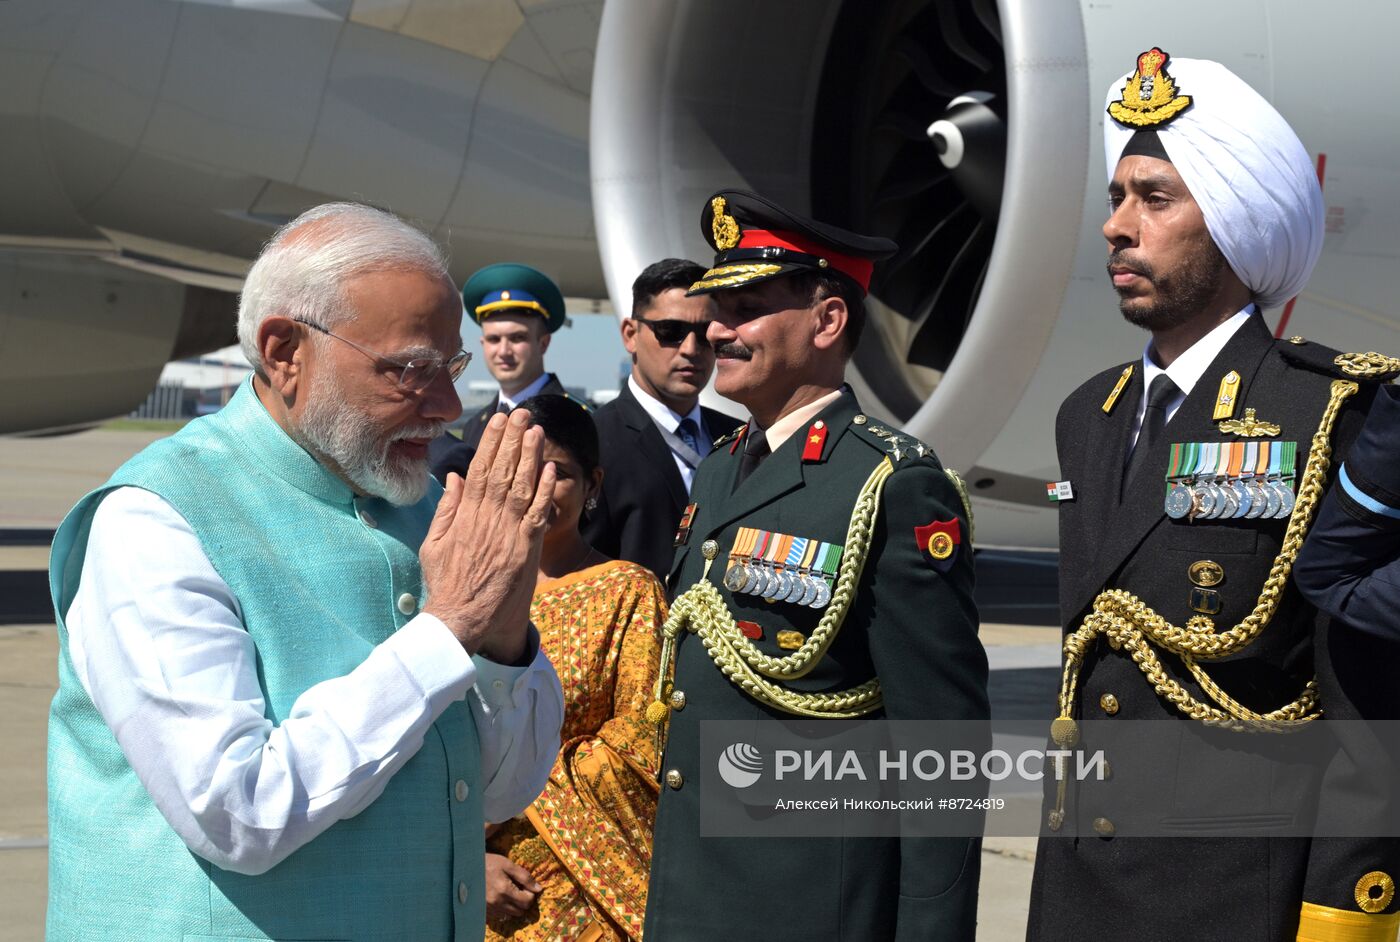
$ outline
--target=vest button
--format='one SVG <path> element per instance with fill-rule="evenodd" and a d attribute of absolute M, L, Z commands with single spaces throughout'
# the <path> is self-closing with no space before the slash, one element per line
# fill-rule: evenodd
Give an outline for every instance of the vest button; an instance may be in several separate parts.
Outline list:
<path fill-rule="evenodd" d="M 459 882 L 457 889 L 457 896 L 459 903 L 465 905 L 468 898 L 468 888 L 466 882 Z"/>
<path fill-rule="evenodd" d="M 402 593 L 397 600 L 397 606 L 400 612 L 406 615 L 413 614 L 417 606 L 417 599 L 412 595 L 408 593 Z"/>
<path fill-rule="evenodd" d="M 684 785 L 684 779 L 682 773 L 676 769 L 666 771 L 665 780 L 668 786 L 674 790 L 678 790 Z"/>
<path fill-rule="evenodd" d="M 368 511 L 362 510 L 359 513 L 359 517 L 364 525 L 370 528 L 377 528 L 377 521 Z"/>
<path fill-rule="evenodd" d="M 455 784 L 455 797 L 458 802 L 463 802 L 468 798 L 469 790 L 467 784 L 464 780 L 458 779 Z"/>

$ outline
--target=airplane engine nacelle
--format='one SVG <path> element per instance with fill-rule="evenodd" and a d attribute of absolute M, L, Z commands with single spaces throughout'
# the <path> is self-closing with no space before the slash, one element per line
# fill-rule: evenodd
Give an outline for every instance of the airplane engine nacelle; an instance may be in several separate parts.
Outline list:
<path fill-rule="evenodd" d="M 852 0 L 810 0 L 798 6 L 724 0 L 609 0 L 599 35 L 590 133 L 594 208 L 605 275 L 612 297 L 621 303 L 639 269 L 668 253 L 705 261 L 712 257 L 697 224 L 703 202 L 716 188 L 745 186 L 829 222 L 896 240 L 901 251 L 878 269 L 869 300 L 871 324 L 847 374 L 865 404 L 934 444 L 946 465 L 967 471 L 986 497 L 1025 503 L 1035 490 L 1044 503 L 1044 481 L 1007 474 L 980 475 L 978 462 L 1021 402 L 1055 326 L 1080 239 L 1093 115 L 1078 104 L 1091 99 L 1083 20 L 1079 0 L 904 0 L 876 5 Z"/>

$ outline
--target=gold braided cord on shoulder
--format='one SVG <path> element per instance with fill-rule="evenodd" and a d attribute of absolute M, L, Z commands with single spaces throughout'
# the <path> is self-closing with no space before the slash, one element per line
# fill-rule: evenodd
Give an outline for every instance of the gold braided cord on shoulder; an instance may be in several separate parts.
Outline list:
<path fill-rule="evenodd" d="M 1343 353 L 1334 358 L 1334 363 L 1347 375 L 1362 378 L 1370 378 L 1400 372 L 1400 359 L 1375 352 Z"/>
<path fill-rule="evenodd" d="M 738 634 L 733 618 L 715 586 L 707 581 L 700 581 L 676 601 L 671 609 L 671 620 L 683 619 L 685 629 L 698 634 L 708 653 L 725 677 L 754 699 L 786 712 L 802 716 L 840 719 L 861 717 L 877 709 L 882 705 L 882 695 L 878 678 L 874 678 L 856 687 L 835 693 L 809 693 L 792 690 L 756 670 L 736 648 L 730 633 Z"/>
<path fill-rule="evenodd" d="M 1311 442 L 1309 458 L 1282 543 L 1253 610 L 1238 625 L 1219 633 L 1194 619 L 1185 628 L 1174 626 L 1127 590 L 1115 589 L 1101 592 L 1080 628 L 1066 637 L 1063 648 L 1065 657 L 1060 696 L 1060 717 L 1072 717 L 1079 673 L 1088 649 L 1100 635 L 1106 637 L 1115 649 L 1124 648 L 1156 691 L 1189 718 L 1236 731 L 1287 732 L 1321 716 L 1315 680 L 1309 682 L 1294 701 L 1268 713 L 1258 714 L 1235 701 L 1210 678 L 1199 662 L 1217 660 L 1239 652 L 1254 642 L 1274 616 L 1290 575 L 1293 563 L 1313 520 L 1331 464 L 1331 432 L 1344 402 L 1359 390 L 1357 382 L 1333 380 L 1329 402 Z M 1179 656 L 1213 704 L 1201 702 L 1166 673 L 1156 651 L 1160 648 Z"/>
<path fill-rule="evenodd" d="M 970 547 L 975 541 L 975 525 L 972 506 L 970 502 L 970 497 L 963 479 L 958 472 L 950 468 L 945 468 L 944 473 L 953 485 L 959 496 L 968 522 L 968 542 Z"/>
<path fill-rule="evenodd" d="M 809 673 L 823 657 L 844 624 L 865 565 L 885 483 L 894 470 L 887 456 L 876 466 L 859 493 L 849 522 L 844 551 L 829 603 L 816 628 L 798 649 L 783 658 L 766 655 L 742 634 L 718 589 L 708 579 L 709 562 L 701 579 L 673 602 L 663 633 L 662 668 L 656 687 L 656 700 L 648 709 L 648 718 L 659 724 L 667 716 L 667 675 L 681 629 L 698 634 L 707 651 L 724 676 L 753 698 L 790 714 L 828 718 L 855 718 L 879 709 L 883 700 L 877 677 L 848 690 L 834 693 L 808 693 L 791 690 L 776 681 L 797 679 Z"/>

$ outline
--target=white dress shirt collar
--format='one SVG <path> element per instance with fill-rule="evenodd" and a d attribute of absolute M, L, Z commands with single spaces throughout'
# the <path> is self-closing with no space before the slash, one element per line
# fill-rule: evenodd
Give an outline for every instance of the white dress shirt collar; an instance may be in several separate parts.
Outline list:
<path fill-rule="evenodd" d="M 695 423 L 697 434 L 703 437 L 704 431 L 701 409 L 699 402 L 685 415 L 680 414 L 645 391 L 637 382 L 634 376 L 629 375 L 627 384 L 634 397 L 651 419 L 662 429 L 671 433 L 676 433 L 680 424 L 684 419 L 689 418 Z"/>
<path fill-rule="evenodd" d="M 503 389 L 499 391 L 499 403 L 509 409 L 513 409 L 518 405 L 538 394 L 549 381 L 551 377 L 549 373 L 545 372 L 532 383 L 512 396 L 507 394 Z"/>
<path fill-rule="evenodd" d="M 1252 303 L 1203 336 L 1165 368 L 1158 365 L 1154 359 L 1151 339 L 1145 345 L 1141 360 L 1143 373 L 1143 391 L 1138 403 L 1134 428 L 1134 442 L 1140 429 L 1149 390 L 1154 379 L 1164 373 L 1169 376 L 1179 391 L 1166 410 L 1166 420 L 1169 422 L 1206 370 L 1233 336 L 1257 310 Z"/>

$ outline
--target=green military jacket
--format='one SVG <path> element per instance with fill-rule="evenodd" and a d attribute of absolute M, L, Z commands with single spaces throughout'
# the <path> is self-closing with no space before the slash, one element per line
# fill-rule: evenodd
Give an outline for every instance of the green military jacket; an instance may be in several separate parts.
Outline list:
<path fill-rule="evenodd" d="M 792 653 L 778 645 L 779 632 L 812 633 L 823 611 L 731 591 L 724 586 L 725 567 L 741 526 L 843 544 L 857 496 L 877 465 L 892 461 L 864 568 L 850 610 L 836 639 L 812 672 L 785 685 L 798 691 L 844 691 L 879 675 L 884 708 L 871 716 L 895 719 L 985 720 L 988 716 L 986 655 L 978 639 L 969 523 L 959 492 L 930 450 L 904 436 L 892 441 L 891 425 L 865 416 L 849 389 L 817 416 L 826 434 L 814 422 L 785 441 L 736 489 L 734 484 L 742 452 L 734 437 L 722 439 L 698 470 L 690 496 L 696 506 L 667 581 L 674 596 L 706 577 L 716 587 L 736 619 L 758 625 L 757 647 L 776 658 Z M 752 698 L 723 676 L 698 636 L 682 630 L 676 648 L 674 683 L 655 838 L 645 935 L 656 940 L 829 939 L 973 939 L 981 846 L 976 839 L 867 837 L 782 839 L 700 837 L 700 724 L 705 721 L 794 718 Z M 939 522 L 958 542 L 929 553 L 928 526 Z M 704 544 L 715 540 L 720 552 L 705 576 Z"/>

